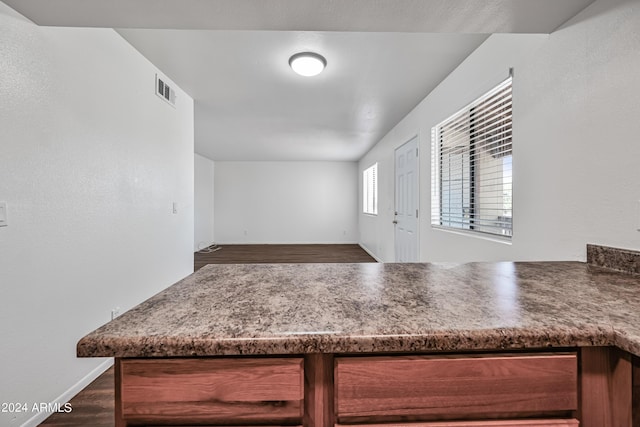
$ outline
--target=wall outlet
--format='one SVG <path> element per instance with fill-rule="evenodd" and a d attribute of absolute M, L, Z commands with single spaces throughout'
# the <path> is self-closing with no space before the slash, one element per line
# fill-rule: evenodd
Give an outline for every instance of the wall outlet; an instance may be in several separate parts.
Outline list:
<path fill-rule="evenodd" d="M 120 307 L 116 307 L 111 310 L 111 320 L 113 320 L 120 315 Z"/>

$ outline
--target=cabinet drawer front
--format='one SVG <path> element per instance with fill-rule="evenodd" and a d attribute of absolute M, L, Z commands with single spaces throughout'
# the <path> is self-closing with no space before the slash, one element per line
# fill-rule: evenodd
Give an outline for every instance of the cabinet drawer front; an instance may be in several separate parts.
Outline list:
<path fill-rule="evenodd" d="M 579 427 L 579 422 L 575 419 L 541 419 L 537 420 L 508 420 L 482 421 L 444 422 L 406 423 L 400 424 L 396 423 L 380 424 L 363 424 L 349 425 L 349 427 Z M 348 426 L 338 424 L 334 427 L 346 427 Z"/>
<path fill-rule="evenodd" d="M 151 360 L 122 360 L 120 371 L 122 414 L 124 419 L 137 422 L 209 423 L 216 424 L 232 421 L 253 424 L 282 422 L 291 423 L 301 423 L 303 412 L 303 366 L 301 358 L 267 358 L 263 359 L 173 359 Z"/>
<path fill-rule="evenodd" d="M 553 355 L 535 355 L 468 357 L 357 357 L 337 358 L 335 364 L 336 400 L 336 411 L 339 419 L 368 416 L 479 416 L 489 414 L 545 413 L 577 410 L 577 359 L 576 354 L 563 354 Z"/>

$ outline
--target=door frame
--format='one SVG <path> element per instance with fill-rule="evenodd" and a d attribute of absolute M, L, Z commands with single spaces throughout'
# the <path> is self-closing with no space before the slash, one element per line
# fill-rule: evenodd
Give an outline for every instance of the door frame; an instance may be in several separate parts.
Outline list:
<path fill-rule="evenodd" d="M 420 147 L 420 132 L 418 131 L 407 139 L 405 139 L 403 143 L 398 145 L 394 148 L 393 170 L 394 182 L 394 207 L 393 205 L 394 212 L 393 219 L 395 220 L 396 215 L 395 215 L 397 204 L 397 188 L 396 151 L 416 138 L 416 147 L 418 151 L 416 173 L 416 199 L 418 214 L 416 228 L 416 237 L 417 241 L 416 254 L 419 263 L 420 255 L 420 227 L 422 215 L 420 192 L 420 161 L 422 153 Z M 396 246 L 397 242 L 396 233 L 396 226 L 394 223 L 394 259 L 396 263 Z"/>

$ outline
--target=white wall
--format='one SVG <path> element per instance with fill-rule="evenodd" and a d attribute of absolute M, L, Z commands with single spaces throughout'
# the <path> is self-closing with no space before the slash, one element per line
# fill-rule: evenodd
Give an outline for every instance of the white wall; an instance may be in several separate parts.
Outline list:
<path fill-rule="evenodd" d="M 585 260 L 585 243 L 595 243 L 640 250 L 640 234 L 637 230 L 640 172 L 636 162 L 640 155 L 640 102 L 640 9 L 637 2 L 625 0 L 599 0 L 550 36 L 520 35 L 493 35 L 471 55 L 367 154 L 359 163 L 360 171 L 378 160 L 380 181 L 380 213 L 377 217 L 359 216 L 360 243 L 386 262 L 393 261 L 393 150 L 417 133 L 420 138 L 421 190 L 420 259 L 426 261 L 557 260 Z M 514 144 L 513 177 L 514 235 L 511 245 L 435 230 L 430 227 L 430 131 L 432 127 L 505 78 L 509 67 L 515 67 L 513 119 Z"/>
<path fill-rule="evenodd" d="M 111 29 L 73 29 L 38 27 L 0 3 L 0 200 L 9 203 L 9 226 L 0 230 L 0 402 L 24 402 L 29 404 L 54 401 L 106 360 L 102 359 L 75 359 L 75 345 L 81 337 L 107 321 L 114 306 L 126 310 L 193 271 L 193 100 L 178 89 L 177 109 L 166 104 L 154 94 L 155 68 Z M 34 415 L 30 411 L 18 414 L 0 413 L 0 426 L 19 425 Z M 178 214 L 172 214 L 172 202 L 178 202 Z"/>
<path fill-rule="evenodd" d="M 215 234 L 217 243 L 357 243 L 357 163 L 353 162 L 215 162 Z"/>
<path fill-rule="evenodd" d="M 211 245 L 214 241 L 214 162 L 207 158 L 196 153 L 194 156 L 194 251 L 198 251 Z"/>

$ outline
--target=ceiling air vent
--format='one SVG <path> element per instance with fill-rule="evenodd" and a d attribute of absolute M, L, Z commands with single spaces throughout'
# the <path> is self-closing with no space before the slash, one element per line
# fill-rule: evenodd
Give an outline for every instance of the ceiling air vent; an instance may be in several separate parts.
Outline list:
<path fill-rule="evenodd" d="M 175 107 L 175 100 L 176 96 L 175 94 L 175 90 L 156 74 L 156 94 L 165 101 L 171 105 Z"/>

